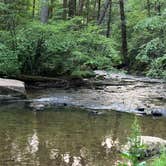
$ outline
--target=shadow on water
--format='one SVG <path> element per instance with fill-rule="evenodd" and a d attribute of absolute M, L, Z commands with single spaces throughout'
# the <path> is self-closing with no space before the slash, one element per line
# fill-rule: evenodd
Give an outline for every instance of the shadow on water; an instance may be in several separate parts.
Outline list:
<path fill-rule="evenodd" d="M 119 143 L 121 144 L 125 143 L 127 137 L 130 132 L 130 128 L 134 119 L 134 115 L 111 111 L 106 114 L 99 116 L 95 116 L 88 114 L 88 112 L 84 110 L 80 110 L 76 108 L 56 108 L 38 112 L 30 111 L 21 105 L 13 104 L 6 106 L 0 106 L 0 165 L 15 166 L 24 165 L 39 166 L 83 166 L 87 165 L 92 166 L 107 166 L 113 165 L 118 156 L 112 148 L 113 143 L 121 142 Z M 162 138 L 166 138 L 165 125 L 166 127 L 166 119 L 162 118 L 158 119 L 153 119 L 150 117 L 139 117 L 139 122 L 142 129 L 143 135 L 157 136 Z"/>

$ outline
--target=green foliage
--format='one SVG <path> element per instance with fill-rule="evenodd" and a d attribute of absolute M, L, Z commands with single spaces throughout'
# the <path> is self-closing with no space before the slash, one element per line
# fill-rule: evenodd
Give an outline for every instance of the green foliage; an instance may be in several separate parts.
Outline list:
<path fill-rule="evenodd" d="M 149 164 L 149 166 L 165 166 L 166 164 L 166 155 L 164 152 L 160 157 L 154 160 L 154 161 Z"/>
<path fill-rule="evenodd" d="M 130 47 L 130 52 L 132 68 L 136 68 L 134 69 L 145 73 L 148 77 L 149 76 L 157 78 L 165 78 L 165 64 L 166 44 L 166 36 L 165 38 L 166 32 L 165 30 L 166 28 L 165 13 L 163 12 L 160 16 L 156 15 L 152 17 L 142 19 L 135 25 L 133 35 L 132 33 L 133 39 L 131 40 Z"/>
<path fill-rule="evenodd" d="M 103 36 L 98 34 L 98 29 L 96 26 L 92 26 L 84 27 L 84 22 L 83 24 L 80 17 L 77 21 L 76 17 L 75 19 L 71 20 L 68 22 L 59 21 L 56 25 L 53 24 L 45 25 L 35 22 L 33 22 L 26 27 L 18 30 L 16 38 L 17 42 L 17 48 L 16 48 L 19 59 L 22 63 L 21 72 L 27 74 L 49 75 L 54 76 L 58 75 L 87 76 L 91 75 L 91 71 L 94 69 L 110 69 L 115 66 L 115 67 L 121 63 L 120 57 L 115 49 L 115 44 L 109 39 Z"/>
<path fill-rule="evenodd" d="M 166 79 L 166 54 L 164 55 L 163 56 L 158 58 L 151 62 L 151 66 L 147 73 L 147 75 L 153 77 L 158 78 L 162 78 Z"/>
<path fill-rule="evenodd" d="M 140 47 L 140 51 L 136 58 L 138 59 L 136 60 L 140 60 L 140 62 L 148 64 L 149 63 L 154 60 L 154 59 L 164 55 L 164 54 L 166 51 L 165 46 L 163 42 L 160 38 L 156 38 L 152 40 L 145 44 Z"/>
<path fill-rule="evenodd" d="M 18 58 L 15 52 L 11 50 L 4 45 L 0 43 L 0 75 L 17 75 L 19 72 L 19 65 Z"/>
<path fill-rule="evenodd" d="M 131 134 L 129 138 L 128 136 L 128 142 L 129 150 L 122 153 L 122 157 L 126 158 L 127 159 L 131 162 L 133 166 L 142 166 L 146 164 L 144 162 L 142 163 L 139 162 L 139 159 L 143 157 L 143 151 L 145 147 L 145 146 L 141 144 L 141 140 L 140 135 L 141 137 L 141 131 L 140 127 L 136 118 L 135 118 L 134 122 L 131 128 Z"/>

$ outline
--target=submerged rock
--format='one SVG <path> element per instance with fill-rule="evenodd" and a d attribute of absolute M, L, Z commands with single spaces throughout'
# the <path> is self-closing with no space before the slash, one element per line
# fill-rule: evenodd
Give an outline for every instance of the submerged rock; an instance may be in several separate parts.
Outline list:
<path fill-rule="evenodd" d="M 0 78 L 0 101 L 3 101 L 15 99 L 25 98 L 26 96 L 26 94 L 24 82 L 16 80 L 10 79 L 6 79 Z"/>

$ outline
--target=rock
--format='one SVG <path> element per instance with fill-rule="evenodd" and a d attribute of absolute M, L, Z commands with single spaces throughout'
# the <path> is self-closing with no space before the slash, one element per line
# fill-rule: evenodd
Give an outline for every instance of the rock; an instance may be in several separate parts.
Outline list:
<path fill-rule="evenodd" d="M 136 109 L 139 111 L 142 112 L 146 111 L 145 110 L 145 108 L 141 107 Z"/>
<path fill-rule="evenodd" d="M 0 101 L 4 101 L 8 100 L 15 99 L 25 98 L 26 96 L 26 94 L 24 82 L 16 80 L 10 79 L 6 79 L 0 78 Z"/>
<path fill-rule="evenodd" d="M 162 111 L 158 110 L 154 110 L 150 113 L 154 116 L 163 116 L 163 115 Z"/>
<path fill-rule="evenodd" d="M 104 112 L 92 110 L 90 110 L 88 114 L 94 116 L 103 115 L 104 113 Z"/>
<path fill-rule="evenodd" d="M 140 141 L 142 146 L 143 145 L 145 146 L 143 152 L 143 156 L 144 158 L 149 157 L 151 157 L 161 153 L 161 152 L 166 146 L 166 140 L 156 137 L 148 136 L 140 136 Z M 129 150 L 131 146 L 130 143 L 125 144 L 127 145 L 122 146 L 121 151 L 122 152 L 127 151 Z"/>
<path fill-rule="evenodd" d="M 45 107 L 45 105 L 41 103 L 32 103 L 30 104 L 30 108 L 31 108 L 35 111 L 43 111 Z"/>
<path fill-rule="evenodd" d="M 166 140 L 156 137 L 146 136 L 141 136 L 141 143 L 146 146 L 145 151 L 145 157 L 151 157 L 157 154 L 160 154 L 162 150 L 166 147 Z"/>

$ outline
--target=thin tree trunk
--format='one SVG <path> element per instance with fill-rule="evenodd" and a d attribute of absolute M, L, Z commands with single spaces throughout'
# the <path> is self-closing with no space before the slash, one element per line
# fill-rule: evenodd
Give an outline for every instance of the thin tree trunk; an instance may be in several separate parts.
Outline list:
<path fill-rule="evenodd" d="M 82 16 L 83 12 L 84 2 L 84 0 L 79 0 L 78 13 L 79 16 Z"/>
<path fill-rule="evenodd" d="M 54 7 L 54 0 L 51 0 L 51 3 L 49 9 L 49 18 L 52 18 L 53 17 Z"/>
<path fill-rule="evenodd" d="M 86 12 L 87 10 L 86 14 L 87 20 L 87 25 L 89 22 L 89 2 L 90 4 L 89 0 L 85 0 L 87 1 L 86 4 Z"/>
<path fill-rule="evenodd" d="M 158 15 L 161 15 L 161 5 L 159 0 L 157 1 L 155 1 L 155 10 Z"/>
<path fill-rule="evenodd" d="M 122 44 L 122 52 L 125 64 L 127 63 L 128 48 L 127 47 L 127 37 L 126 24 L 126 20 L 124 6 L 124 0 L 119 0 L 120 10 L 121 25 L 121 30 Z"/>
<path fill-rule="evenodd" d="M 147 11 L 149 18 L 151 16 L 150 5 L 150 0 L 147 0 Z"/>
<path fill-rule="evenodd" d="M 111 33 L 111 24 L 112 10 L 112 0 L 110 0 L 109 9 L 108 20 L 107 24 L 107 28 L 106 37 L 109 38 Z"/>
<path fill-rule="evenodd" d="M 69 0 L 69 17 L 74 17 L 76 13 L 76 0 Z"/>
<path fill-rule="evenodd" d="M 100 12 L 99 21 L 98 19 L 98 24 L 101 24 L 103 21 L 105 16 L 110 3 L 110 0 L 105 0 L 105 2 L 103 6 L 103 8 Z"/>
<path fill-rule="evenodd" d="M 43 23 L 47 23 L 48 21 L 49 11 L 48 0 L 41 0 L 41 22 Z"/>
<path fill-rule="evenodd" d="M 63 0 L 63 19 L 66 20 L 67 18 L 67 0 Z"/>
<path fill-rule="evenodd" d="M 36 0 L 33 0 L 32 12 L 32 16 L 34 19 L 35 15 L 35 12 Z"/>
<path fill-rule="evenodd" d="M 97 20 L 99 20 L 101 7 L 101 0 L 98 0 L 98 7 L 97 16 Z"/>

